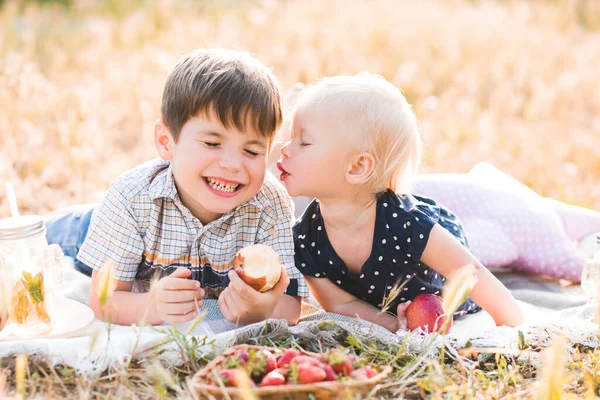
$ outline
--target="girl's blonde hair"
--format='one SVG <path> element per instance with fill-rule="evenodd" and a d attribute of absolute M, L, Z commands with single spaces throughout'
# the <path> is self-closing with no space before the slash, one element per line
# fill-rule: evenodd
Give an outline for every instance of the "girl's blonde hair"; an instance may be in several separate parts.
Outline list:
<path fill-rule="evenodd" d="M 401 194 L 407 194 L 412 190 L 413 182 L 422 158 L 422 141 L 417 126 L 416 119 L 411 107 L 398 88 L 380 76 L 364 72 L 354 76 L 339 76 L 325 78 L 309 88 L 302 94 L 299 104 L 309 97 L 311 102 L 341 111 L 332 117 L 337 118 L 342 117 L 337 123 L 342 125 L 347 134 L 348 143 L 359 151 L 369 152 L 375 159 L 375 167 L 366 184 L 371 186 L 373 193 L 379 193 L 389 189 Z"/>

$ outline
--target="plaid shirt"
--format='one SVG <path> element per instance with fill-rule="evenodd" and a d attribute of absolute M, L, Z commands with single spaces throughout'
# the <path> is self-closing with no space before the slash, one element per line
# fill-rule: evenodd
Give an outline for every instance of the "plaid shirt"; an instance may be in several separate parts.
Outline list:
<path fill-rule="evenodd" d="M 178 267 L 191 268 L 192 278 L 199 281 L 209 297 L 216 297 L 229 283 L 227 272 L 233 268 L 233 261 L 237 251 L 246 246 L 258 243 L 269 245 L 279 254 L 290 279 L 286 294 L 305 297 L 309 294 L 304 279 L 294 265 L 294 244 L 291 227 L 293 219 L 293 204 L 283 187 L 272 174 L 268 173 L 260 190 L 255 197 L 207 225 L 203 225 L 181 202 L 174 182 L 170 163 L 162 160 L 153 160 L 128 171 L 115 180 L 104 198 L 94 211 L 85 241 L 77 256 L 80 261 L 96 270 L 100 269 L 108 259 L 114 262 L 116 279 L 124 281 L 134 281 L 133 292 L 143 292 L 148 290 L 150 281 L 156 274 L 159 278 L 170 274 Z"/>

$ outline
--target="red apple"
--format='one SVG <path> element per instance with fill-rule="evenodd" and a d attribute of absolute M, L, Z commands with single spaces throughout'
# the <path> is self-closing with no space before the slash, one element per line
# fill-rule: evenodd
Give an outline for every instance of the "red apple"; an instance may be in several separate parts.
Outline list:
<path fill-rule="evenodd" d="M 443 307 L 443 301 L 441 297 L 431 294 L 423 294 L 415 297 L 407 308 L 406 315 L 408 328 L 411 330 L 415 329 L 419 327 L 430 332 L 439 332 L 443 325 L 446 313 Z M 452 320 L 450 320 L 445 330 L 447 334 L 450 330 L 452 325 Z"/>
<path fill-rule="evenodd" d="M 255 244 L 239 250 L 234 260 L 234 268 L 244 282 L 251 286 L 257 291 L 264 292 L 269 290 L 278 283 L 281 276 L 281 264 L 279 255 L 269 246 L 261 244 Z"/>

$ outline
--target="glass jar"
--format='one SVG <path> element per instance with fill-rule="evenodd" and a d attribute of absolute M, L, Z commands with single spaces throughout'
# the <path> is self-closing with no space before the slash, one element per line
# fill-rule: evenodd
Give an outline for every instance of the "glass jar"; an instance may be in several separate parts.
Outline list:
<path fill-rule="evenodd" d="M 48 245 L 45 235 L 46 231 L 43 218 L 36 216 L 22 216 L 14 218 L 0 219 L 0 290 L 2 294 L 0 301 L 4 302 L 3 306 L 8 315 L 6 324 L 0 335 L 4 337 L 12 335 L 18 338 L 26 338 L 38 336 L 49 331 L 53 328 L 55 311 L 54 306 L 55 280 L 61 276 L 61 269 L 62 250 L 56 245 Z"/>

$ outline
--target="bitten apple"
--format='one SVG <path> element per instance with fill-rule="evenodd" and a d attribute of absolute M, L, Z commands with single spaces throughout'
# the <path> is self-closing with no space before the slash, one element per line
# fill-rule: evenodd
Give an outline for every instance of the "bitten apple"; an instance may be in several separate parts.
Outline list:
<path fill-rule="evenodd" d="M 234 268 L 244 282 L 251 286 L 256 290 L 262 292 L 268 291 L 279 282 L 281 275 L 281 264 L 279 255 L 269 246 L 261 244 L 255 244 L 239 250 L 234 260 Z"/>
<path fill-rule="evenodd" d="M 431 294 L 422 294 L 414 298 L 406 310 L 406 317 L 409 330 L 415 329 L 419 327 L 430 332 L 439 332 L 443 325 L 446 313 L 443 307 L 443 301 L 441 297 Z M 452 324 L 452 320 L 450 320 L 445 330 L 445 334 L 450 331 Z"/>

